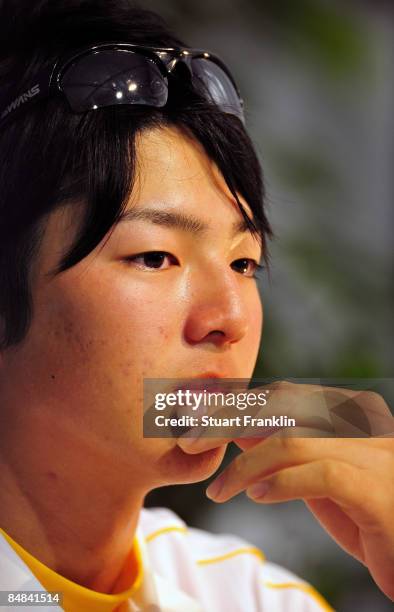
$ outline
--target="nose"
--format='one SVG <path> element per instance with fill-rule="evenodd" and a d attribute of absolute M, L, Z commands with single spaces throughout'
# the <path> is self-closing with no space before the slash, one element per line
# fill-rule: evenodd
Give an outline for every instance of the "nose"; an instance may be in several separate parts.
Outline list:
<path fill-rule="evenodd" d="M 235 276 L 235 272 L 230 269 L 227 273 L 204 276 L 199 281 L 191 282 L 190 289 L 192 295 L 190 308 L 185 326 L 185 339 L 191 344 L 205 342 L 221 347 L 238 342 L 245 336 L 249 328 L 247 300 L 250 295 Z"/>

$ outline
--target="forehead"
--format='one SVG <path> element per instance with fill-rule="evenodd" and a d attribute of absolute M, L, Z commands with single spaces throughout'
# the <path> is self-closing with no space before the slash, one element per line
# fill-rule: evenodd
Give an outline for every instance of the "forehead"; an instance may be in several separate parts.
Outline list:
<path fill-rule="evenodd" d="M 151 130 L 147 130 L 136 137 L 136 164 L 133 190 L 123 216 L 129 220 L 142 219 L 155 223 L 154 215 L 158 225 L 187 230 L 201 237 L 210 233 L 217 237 L 220 233 L 225 237 L 234 236 L 239 232 L 237 241 L 249 234 L 237 203 L 220 172 L 205 152 L 202 145 L 176 128 L 159 128 Z M 84 203 L 61 207 L 50 213 L 46 223 L 45 235 L 41 251 L 36 263 L 41 269 L 54 269 L 75 242 L 84 214 Z M 110 241 L 116 240 L 116 236 L 129 235 L 128 225 L 122 218 L 110 232 Z M 253 217 L 251 209 L 240 196 L 240 200 L 249 218 Z M 89 255 L 94 256 L 100 245 Z M 101 242 L 105 243 L 105 236 Z"/>
<path fill-rule="evenodd" d="M 210 159 L 199 142 L 175 127 L 168 127 L 145 131 L 137 137 L 136 146 L 137 161 L 135 182 L 129 208 L 139 200 L 143 199 L 147 203 L 161 204 L 158 199 L 175 208 L 192 211 L 201 215 L 208 213 L 211 220 L 221 220 L 224 213 L 234 221 L 242 216 L 237 203 L 215 163 Z M 249 217 L 253 217 L 251 209 L 242 197 L 238 197 Z"/>

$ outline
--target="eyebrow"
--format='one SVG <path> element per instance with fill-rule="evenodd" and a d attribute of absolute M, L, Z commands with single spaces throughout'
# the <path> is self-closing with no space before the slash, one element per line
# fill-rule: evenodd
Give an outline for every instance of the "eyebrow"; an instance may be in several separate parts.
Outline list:
<path fill-rule="evenodd" d="M 178 229 L 187 232 L 196 236 L 205 234 L 209 229 L 209 225 L 193 215 L 186 214 L 181 212 L 161 209 L 136 208 L 124 212 L 120 217 L 118 223 L 127 222 L 138 220 L 143 220 L 158 225 Z M 259 235 L 258 231 L 249 226 L 244 218 L 243 218 L 232 223 L 232 237 L 242 233 L 250 232 Z"/>

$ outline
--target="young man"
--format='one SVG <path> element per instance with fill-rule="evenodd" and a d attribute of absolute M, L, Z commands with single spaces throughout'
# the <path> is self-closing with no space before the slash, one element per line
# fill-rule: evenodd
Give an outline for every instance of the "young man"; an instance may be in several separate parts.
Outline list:
<path fill-rule="evenodd" d="M 86 611 L 162 610 L 167 611 L 276 610 L 313 611 L 331 608 L 309 585 L 286 570 L 262 560 L 262 553 L 235 538 L 215 536 L 188 528 L 168 510 L 142 510 L 145 494 L 158 486 L 204 480 L 221 465 L 225 444 L 142 437 L 143 378 L 251 378 L 262 330 L 262 306 L 253 276 L 271 231 L 263 209 L 260 169 L 243 124 L 242 104 L 227 68 L 205 52 L 194 53 L 168 32 L 158 17 L 120 2 L 30 3 L 22 18 L 22 31 L 10 28 L 1 70 L 5 99 L 0 127 L 1 239 L 0 264 L 2 344 L 0 367 L 0 491 L 0 588 L 3 606 L 39 601 L 25 591 L 40 591 L 47 610 Z M 245 451 L 229 470 L 227 481 L 212 486 L 210 496 L 222 502 L 246 487 L 257 501 L 250 486 L 269 481 L 268 502 L 301 497 L 339 543 L 368 567 L 381 589 L 392 598 L 394 536 L 391 523 L 393 448 L 389 439 L 356 441 L 340 440 L 279 440 L 275 437 L 260 444 L 238 441 Z M 63 602 L 58 604 L 46 592 L 63 592 Z M 368 483 L 368 500 L 361 494 L 360 483 Z"/>

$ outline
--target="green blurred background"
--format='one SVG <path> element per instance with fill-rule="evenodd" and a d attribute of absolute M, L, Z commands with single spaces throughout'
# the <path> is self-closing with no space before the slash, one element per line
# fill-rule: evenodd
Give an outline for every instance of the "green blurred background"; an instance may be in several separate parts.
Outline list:
<path fill-rule="evenodd" d="M 393 376 L 393 251 L 392 247 L 394 179 L 394 2 L 373 0 L 211 0 L 205 3 L 192 0 L 147 0 L 139 3 L 160 13 L 189 45 L 214 50 L 231 66 L 246 103 L 247 125 L 260 157 L 265 175 L 268 212 L 276 237 L 271 246 L 271 278 L 260 282 L 265 311 L 263 339 L 254 377 L 388 378 Z M 193 486 L 163 488 L 150 495 L 146 505 L 162 505 L 172 508 L 189 524 L 216 532 L 236 533 L 259 546 L 269 559 L 287 567 L 311 582 L 339 612 L 386 612 L 393 607 L 376 586 L 365 568 L 339 548 L 313 518 L 301 501 L 264 507 L 255 505 L 242 495 L 220 507 L 205 498 L 206 483 Z M 230 449 L 227 461 L 236 453 Z"/>

